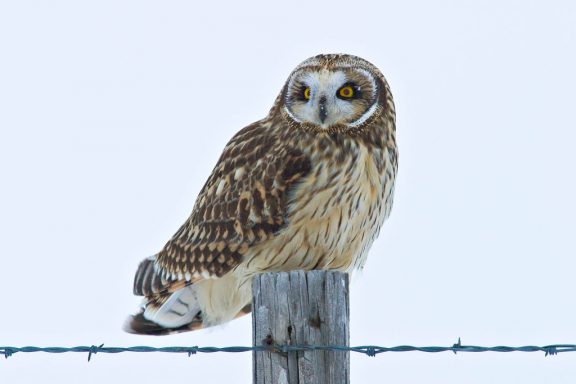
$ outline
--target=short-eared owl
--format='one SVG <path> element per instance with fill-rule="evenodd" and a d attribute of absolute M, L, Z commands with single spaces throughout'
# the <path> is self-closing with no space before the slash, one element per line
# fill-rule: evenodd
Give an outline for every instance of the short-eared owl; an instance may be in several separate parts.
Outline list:
<path fill-rule="evenodd" d="M 142 261 L 137 270 L 134 282 L 134 294 L 145 296 L 140 312 L 126 320 L 125 330 L 132 333 L 163 334 L 197 329 L 223 323 L 250 312 L 252 275 L 265 271 L 331 269 L 349 272 L 364 265 L 368 251 L 391 210 L 398 157 L 395 136 L 395 108 L 389 86 L 380 71 L 366 60 L 351 55 L 331 54 L 312 57 L 302 63 L 292 72 L 267 117 L 240 130 L 229 142 L 198 197 L 191 215 L 159 253 Z"/>

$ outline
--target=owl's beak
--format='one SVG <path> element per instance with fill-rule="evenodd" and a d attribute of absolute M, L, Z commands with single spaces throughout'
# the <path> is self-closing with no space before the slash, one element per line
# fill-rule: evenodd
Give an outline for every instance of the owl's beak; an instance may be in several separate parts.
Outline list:
<path fill-rule="evenodd" d="M 326 105 L 326 97 L 324 96 L 322 96 L 319 101 L 319 116 L 322 123 L 324 123 L 325 120 L 327 116 Z"/>

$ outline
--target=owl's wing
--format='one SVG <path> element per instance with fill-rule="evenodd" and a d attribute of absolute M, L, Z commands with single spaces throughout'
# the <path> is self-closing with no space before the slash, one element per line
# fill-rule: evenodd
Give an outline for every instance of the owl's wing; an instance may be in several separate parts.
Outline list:
<path fill-rule="evenodd" d="M 156 257 L 142 261 L 135 278 L 134 285 L 134 294 L 149 296 L 169 291 L 174 291 L 205 278 L 219 278 L 240 263 L 249 248 L 272 237 L 286 225 L 290 190 L 309 173 L 311 166 L 310 160 L 301 151 L 288 147 L 277 138 L 269 136 L 269 128 L 259 122 L 249 126 L 242 130 L 229 142 L 211 175 L 199 195 L 191 215 Z"/>

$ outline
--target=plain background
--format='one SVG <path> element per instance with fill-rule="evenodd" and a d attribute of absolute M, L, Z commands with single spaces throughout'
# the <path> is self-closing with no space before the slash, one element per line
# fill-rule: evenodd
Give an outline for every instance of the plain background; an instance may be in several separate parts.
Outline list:
<path fill-rule="evenodd" d="M 0 345 L 74 346 L 104 343 L 109 346 L 152 345 L 230 346 L 251 344 L 251 321 L 249 316 L 217 329 L 160 338 L 125 335 L 120 328 L 126 315 L 135 311 L 140 300 L 131 294 L 133 274 L 139 261 L 159 250 L 190 213 L 196 197 L 227 141 L 236 131 L 266 114 L 292 68 L 316 53 L 345 52 L 363 56 L 386 74 L 396 99 L 400 166 L 393 214 L 372 249 L 364 272 L 354 277 L 351 299 L 351 345 L 452 345 L 460 336 L 465 345 L 539 345 L 576 342 L 575 270 L 576 166 L 576 4 L 572 1 L 323 1 L 256 2 L 114 1 L 19 1 L 0 2 Z M 85 354 L 50 355 L 37 353 L 0 359 L 1 383 L 160 383 L 251 383 L 251 354 L 172 355 L 162 354 L 96 355 L 88 365 Z M 483 354 L 388 353 L 374 358 L 352 354 L 353 383 L 573 383 L 576 379 L 576 353 L 545 357 L 543 353 Z"/>

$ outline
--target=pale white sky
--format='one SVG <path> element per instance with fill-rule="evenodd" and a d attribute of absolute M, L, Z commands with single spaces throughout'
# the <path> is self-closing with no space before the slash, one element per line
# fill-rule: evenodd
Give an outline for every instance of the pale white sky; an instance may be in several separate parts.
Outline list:
<path fill-rule="evenodd" d="M 397 104 L 400 165 L 393 215 L 372 249 L 364 273 L 354 278 L 351 297 L 351 344 L 356 345 L 451 345 L 461 336 L 464 344 L 505 345 L 576 343 L 576 235 L 576 119 L 574 112 L 576 81 L 576 3 L 568 1 L 372 1 L 293 1 L 278 5 L 269 2 L 101 1 L 4 1 L 0 3 L 0 282 L 0 345 L 68 346 L 104 343 L 109 346 L 150 345 L 250 346 L 252 325 L 249 316 L 218 329 L 158 338 L 127 335 L 120 328 L 125 316 L 136 309 L 139 299 L 131 296 L 133 274 L 139 261 L 157 251 L 182 223 L 226 142 L 239 129 L 265 115 L 293 66 L 316 53 L 345 52 L 362 56 L 377 65 L 389 79 Z M 85 355 L 18 354 L 0 362 L 0 381 L 8 383 L 58 382 L 63 383 L 178 382 L 251 383 L 251 354 L 182 355 L 97 354 L 89 365 Z M 576 353 L 544 358 L 544 354 L 446 354 L 396 353 L 371 358 L 352 354 L 353 383 L 573 383 L 576 378 Z"/>

